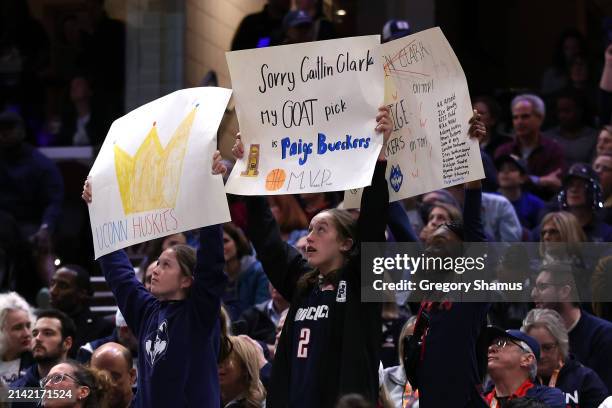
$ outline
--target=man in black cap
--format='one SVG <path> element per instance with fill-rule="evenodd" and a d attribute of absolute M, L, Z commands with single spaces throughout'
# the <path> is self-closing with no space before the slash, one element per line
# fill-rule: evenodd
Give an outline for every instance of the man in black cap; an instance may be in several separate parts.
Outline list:
<path fill-rule="evenodd" d="M 494 385 L 492 389 L 486 394 L 485 399 L 490 407 L 504 408 L 509 400 L 522 397 L 528 397 L 547 404 L 551 408 L 565 408 L 565 400 L 564 395 L 559 389 L 543 386 L 536 384 L 537 368 L 537 361 L 540 357 L 540 347 L 538 342 L 532 337 L 518 330 L 505 330 L 492 326 L 487 328 L 489 343 L 487 354 L 487 371 Z"/>
<path fill-rule="evenodd" d="M 303 10 L 296 10 L 295 11 L 291 11 L 283 18 L 283 28 L 285 36 L 283 43 L 286 44 L 294 44 L 308 42 L 314 40 L 313 33 L 313 21 L 311 16 Z"/>
<path fill-rule="evenodd" d="M 382 43 L 384 43 L 410 35 L 412 31 L 409 23 L 404 20 L 392 19 L 387 21 L 383 27 L 381 39 Z"/>
<path fill-rule="evenodd" d="M 291 3 L 289 0 L 269 0 L 260 12 L 248 15 L 241 22 L 234 36 L 231 46 L 231 51 L 238 50 L 265 47 L 279 44 L 281 39 L 283 17 L 289 10 Z"/>
<path fill-rule="evenodd" d="M 562 210 L 571 212 L 578 220 L 590 242 L 612 242 L 612 227 L 600 220 L 598 216 L 599 210 L 603 208 L 602 197 L 602 191 L 597 174 L 588 164 L 582 163 L 573 164 L 563 180 L 563 187 L 558 196 L 559 204 Z"/>
<path fill-rule="evenodd" d="M 509 154 L 497 158 L 495 161 L 497 172 L 497 180 L 499 187 L 498 192 L 507 198 L 512 204 L 522 226 L 530 231 L 539 224 L 539 215 L 544 206 L 544 202 L 538 197 L 526 191 L 523 191 L 523 186 L 527 181 L 528 177 L 527 172 L 526 162 L 515 155 Z"/>

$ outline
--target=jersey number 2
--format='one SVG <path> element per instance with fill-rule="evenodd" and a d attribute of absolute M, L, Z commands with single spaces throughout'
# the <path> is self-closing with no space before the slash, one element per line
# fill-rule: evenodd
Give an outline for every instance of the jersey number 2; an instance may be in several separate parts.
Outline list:
<path fill-rule="evenodd" d="M 307 358 L 308 350 L 308 345 L 310 338 L 310 329 L 308 328 L 302 328 L 300 332 L 300 339 L 298 344 L 297 357 L 300 358 Z"/>

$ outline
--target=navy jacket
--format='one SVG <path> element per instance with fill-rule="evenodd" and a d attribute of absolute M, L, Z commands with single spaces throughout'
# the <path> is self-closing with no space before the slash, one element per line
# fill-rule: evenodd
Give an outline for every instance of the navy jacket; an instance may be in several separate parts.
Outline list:
<path fill-rule="evenodd" d="M 10 384 L 9 387 L 11 389 L 20 389 L 26 387 L 40 388 L 40 377 L 38 371 L 38 364 L 34 364 L 27 369 L 24 375 Z M 10 406 L 16 407 L 23 408 L 34 408 L 39 407 L 38 402 L 25 402 L 21 403 L 14 403 Z"/>
<path fill-rule="evenodd" d="M 555 387 L 563 391 L 565 396 L 567 407 L 578 408 L 597 408 L 604 401 L 608 394 L 607 387 L 593 370 L 583 365 L 570 355 L 566 360 L 564 365 L 559 373 Z"/>
<path fill-rule="evenodd" d="M 38 364 L 34 364 L 27 369 L 24 375 L 10 384 L 11 389 L 15 388 L 32 387 L 39 387 L 40 377 L 38 371 Z"/>
<path fill-rule="evenodd" d="M 478 343 L 481 331 L 486 324 L 486 316 L 490 303 L 478 303 L 460 302 L 431 308 L 429 329 L 424 339 L 424 351 L 417 373 L 419 380 L 419 398 L 420 406 L 425 407 L 447 408 L 484 407 L 485 405 L 480 393 L 481 380 L 479 370 L 480 361 Z M 486 240 L 480 216 L 481 198 L 481 190 L 466 190 L 464 209 L 464 242 L 482 242 Z"/>
<path fill-rule="evenodd" d="M 128 325 L 139 341 L 140 357 L 138 361 L 138 391 L 135 397 L 135 407 L 177 407 L 196 406 L 217 407 L 220 400 L 217 365 L 219 346 L 219 324 L 220 302 L 227 279 L 223 272 L 224 261 L 221 226 L 217 225 L 200 229 L 200 248 L 198 252 L 193 284 L 190 295 L 183 301 L 158 301 L 137 279 L 125 251 L 117 251 L 100 258 L 102 270 Z"/>
<path fill-rule="evenodd" d="M 570 349 L 576 358 L 583 364 L 596 372 L 610 391 L 612 388 L 612 323 L 592 315 L 582 309 L 581 317 L 576 325 L 569 333 L 569 337 Z"/>

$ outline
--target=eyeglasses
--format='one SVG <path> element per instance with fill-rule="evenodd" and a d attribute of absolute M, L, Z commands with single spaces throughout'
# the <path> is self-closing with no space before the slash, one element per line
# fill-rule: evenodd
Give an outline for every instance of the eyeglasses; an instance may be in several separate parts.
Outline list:
<path fill-rule="evenodd" d="M 503 349 L 504 348 L 509 344 L 513 344 L 520 348 L 523 352 L 527 353 L 528 351 L 519 343 L 509 338 L 498 338 L 491 343 L 491 346 L 495 346 L 499 349 Z"/>
<path fill-rule="evenodd" d="M 546 352 L 550 352 L 554 350 L 558 346 L 557 343 L 544 343 L 540 345 L 540 347 L 541 351 Z"/>
<path fill-rule="evenodd" d="M 50 384 L 55 385 L 61 383 L 65 378 L 69 378 L 79 385 L 82 385 L 79 380 L 72 376 L 66 373 L 59 373 L 51 375 L 45 377 L 40 380 L 40 386 L 44 388 L 46 385 L 50 383 Z"/>
<path fill-rule="evenodd" d="M 561 286 L 565 286 L 562 284 L 551 283 L 541 282 L 537 282 L 535 285 L 535 289 L 540 292 L 542 292 L 549 288 L 550 287 Z"/>
<path fill-rule="evenodd" d="M 595 172 L 599 173 L 602 172 L 608 172 L 612 171 L 612 167 L 604 166 L 606 165 L 596 164 L 593 168 Z"/>

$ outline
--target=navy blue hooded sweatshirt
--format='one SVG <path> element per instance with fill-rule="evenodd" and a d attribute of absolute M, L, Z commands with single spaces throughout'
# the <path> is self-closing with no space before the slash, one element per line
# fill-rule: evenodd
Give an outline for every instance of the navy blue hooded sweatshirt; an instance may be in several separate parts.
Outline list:
<path fill-rule="evenodd" d="M 556 382 L 555 387 L 564 392 L 566 401 L 567 407 L 578 408 L 597 408 L 605 399 L 608 395 L 607 387 L 593 370 L 583 365 L 570 355 L 566 360 L 564 365 L 560 371 Z"/>
<path fill-rule="evenodd" d="M 186 299 L 179 301 L 158 301 L 137 279 L 125 251 L 117 251 L 100 258 L 102 270 L 128 325 L 139 341 L 140 356 L 138 363 L 138 391 L 135 397 L 134 407 L 218 407 L 220 399 L 217 366 L 220 330 L 219 325 L 220 302 L 226 283 L 226 278 L 223 272 L 224 260 L 221 226 L 217 225 L 200 229 L 200 243 L 191 291 Z"/>

